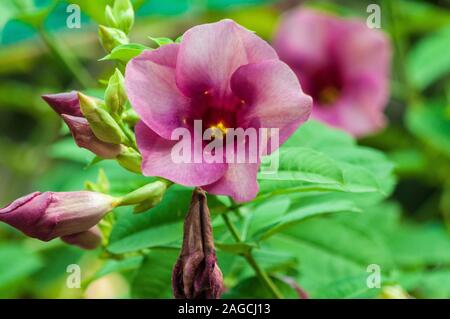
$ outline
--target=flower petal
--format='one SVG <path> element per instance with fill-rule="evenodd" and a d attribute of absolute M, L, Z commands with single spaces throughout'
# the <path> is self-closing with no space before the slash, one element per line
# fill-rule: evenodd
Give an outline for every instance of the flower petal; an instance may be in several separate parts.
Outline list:
<path fill-rule="evenodd" d="M 136 126 L 136 134 L 138 146 L 143 158 L 142 165 L 142 170 L 145 176 L 159 176 L 170 180 L 176 183 L 186 186 L 199 186 L 212 183 L 218 180 L 226 172 L 227 164 L 223 163 L 206 163 L 204 159 L 199 163 L 176 163 L 172 157 L 172 149 L 178 141 L 163 139 L 148 127 L 141 120 Z"/>
<path fill-rule="evenodd" d="M 271 60 L 258 63 L 250 64 L 240 67 L 233 75 L 231 82 L 231 87 L 234 93 L 244 101 L 237 115 L 238 121 L 238 126 L 246 128 L 259 121 L 259 128 L 279 128 L 279 144 L 280 146 L 298 127 L 302 123 L 307 120 L 310 114 L 312 106 L 312 101 L 311 97 L 303 93 L 302 89 L 296 76 L 293 72 L 285 63 L 275 60 Z"/>
<path fill-rule="evenodd" d="M 152 51 L 145 51 L 128 63 L 125 75 L 125 83 L 127 94 L 131 104 L 144 123 L 160 136 L 169 139 L 173 130 L 178 127 L 183 126 L 183 120 L 189 112 L 189 99 L 182 95 L 178 89 L 175 82 L 175 69 L 179 48 L 179 44 L 169 44 Z"/>
<path fill-rule="evenodd" d="M 257 181 L 257 174 L 260 163 L 232 163 L 228 164 L 228 169 L 223 177 L 216 182 L 202 187 L 211 194 L 220 195 L 227 195 L 232 197 L 238 203 L 249 201 L 256 197 L 259 190 L 259 187 Z"/>
<path fill-rule="evenodd" d="M 207 91 L 212 94 L 217 98 L 223 100 L 228 98 L 230 93 L 229 82 L 232 75 L 237 68 L 248 63 L 254 63 L 270 59 L 276 59 L 279 58 L 269 44 L 251 32 L 245 29 L 231 20 L 226 19 L 215 23 L 200 25 L 192 28 L 183 35 L 177 62 L 177 70 L 176 77 L 177 85 L 184 94 L 190 97 L 194 97 Z"/>
<path fill-rule="evenodd" d="M 101 245 L 102 239 L 102 235 L 98 226 L 95 226 L 90 229 L 86 231 L 79 233 L 74 234 L 60 237 L 64 242 L 68 244 L 77 246 L 83 249 L 91 250 L 96 248 Z"/>
<path fill-rule="evenodd" d="M 65 93 L 51 94 L 43 95 L 42 97 L 59 115 L 66 114 L 73 116 L 77 116 L 82 117 L 83 115 L 80 109 L 78 95 L 76 91 L 72 91 Z"/>

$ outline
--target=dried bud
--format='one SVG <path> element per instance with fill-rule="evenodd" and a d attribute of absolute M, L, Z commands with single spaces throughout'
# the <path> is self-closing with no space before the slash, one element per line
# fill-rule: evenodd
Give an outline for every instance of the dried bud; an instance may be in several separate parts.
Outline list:
<path fill-rule="evenodd" d="M 20 198 L 0 210 L 0 220 L 16 228 L 31 237 L 46 241 L 52 240 L 57 237 L 72 235 L 87 231 L 96 225 L 103 217 L 106 214 L 113 209 L 116 200 L 112 197 L 104 194 L 87 191 L 79 191 L 75 192 L 36 192 Z"/>
<path fill-rule="evenodd" d="M 129 41 L 125 33 L 119 29 L 107 27 L 100 25 L 99 28 L 99 36 L 101 43 L 105 50 L 109 53 L 116 47 L 120 45 L 128 44 L 130 42 Z"/>
<path fill-rule="evenodd" d="M 174 297 L 178 299 L 216 299 L 220 298 L 223 288 L 223 280 L 221 271 L 217 264 L 217 259 L 215 251 L 209 210 L 207 203 L 206 195 L 203 190 L 196 188 L 193 193 L 189 211 L 184 224 L 184 236 L 182 250 L 173 271 L 172 282 Z"/>
<path fill-rule="evenodd" d="M 101 245 L 102 241 L 102 235 L 98 227 L 99 226 L 95 226 L 90 229 L 84 232 L 79 233 L 65 236 L 61 237 L 64 242 L 71 245 L 77 246 L 83 249 L 90 250 L 95 249 Z"/>

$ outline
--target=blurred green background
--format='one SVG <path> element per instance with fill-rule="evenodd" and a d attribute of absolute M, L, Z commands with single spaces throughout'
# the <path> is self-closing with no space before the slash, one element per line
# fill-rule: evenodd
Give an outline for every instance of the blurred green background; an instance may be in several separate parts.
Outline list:
<path fill-rule="evenodd" d="M 40 98 L 41 94 L 68 91 L 73 89 L 86 90 L 95 95 L 104 85 L 115 65 L 109 61 L 97 61 L 105 55 L 97 39 L 97 25 L 103 21 L 104 6 L 113 1 L 105 0 L 76 0 L 62 1 L 4 0 L 0 5 L 0 207 L 18 197 L 35 190 L 65 191 L 82 189 L 86 180 L 96 181 L 99 167 L 106 169 L 113 191 L 120 192 L 140 185 L 142 178 L 131 177 L 114 163 L 105 162 L 93 167 L 87 166 L 93 156 L 88 152 L 76 147 L 61 120 Z M 402 293 L 406 291 L 416 297 L 435 297 L 450 298 L 450 23 L 450 1 L 429 1 L 398 0 L 382 2 L 382 29 L 390 35 L 395 50 L 392 68 L 391 98 L 386 111 L 389 121 L 387 128 L 378 134 L 358 142 L 384 151 L 394 163 L 398 183 L 391 198 L 400 219 L 415 226 L 400 234 L 406 248 L 402 251 L 406 260 L 415 256 L 422 272 L 419 278 L 412 275 L 403 281 Z M 0 224 L 0 297 L 60 298 L 65 297 L 130 297 L 128 279 L 141 260 L 134 257 L 118 266 L 112 258 L 104 274 L 111 273 L 84 292 L 66 288 L 67 265 L 73 263 L 88 265 L 93 275 L 85 286 L 103 274 L 96 273 L 101 263 L 95 253 L 85 253 L 56 241 L 45 243 L 26 238 L 11 228 Z M 184 0 L 138 0 L 133 2 L 137 13 L 137 22 L 130 35 L 131 41 L 153 46 L 147 36 L 176 38 L 191 26 L 230 17 L 270 42 L 282 13 L 302 3 L 343 16 L 367 17 L 366 6 L 377 1 L 353 0 L 342 1 Z M 82 10 L 81 29 L 67 29 L 67 7 L 69 3 L 79 4 Z M 406 268 L 412 270 L 418 265 L 406 263 Z M 353 297 L 337 293 L 337 297 Z"/>

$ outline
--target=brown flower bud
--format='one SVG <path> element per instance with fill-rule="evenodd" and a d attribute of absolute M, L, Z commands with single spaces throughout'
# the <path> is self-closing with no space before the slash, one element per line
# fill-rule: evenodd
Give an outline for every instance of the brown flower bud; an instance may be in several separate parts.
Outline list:
<path fill-rule="evenodd" d="M 173 271 L 172 284 L 175 299 L 216 299 L 220 298 L 223 288 L 223 280 L 221 271 L 217 264 L 217 259 L 215 251 L 212 230 L 210 215 L 205 192 L 197 187 L 193 193 L 189 211 L 184 224 L 184 238 L 181 252 Z"/>

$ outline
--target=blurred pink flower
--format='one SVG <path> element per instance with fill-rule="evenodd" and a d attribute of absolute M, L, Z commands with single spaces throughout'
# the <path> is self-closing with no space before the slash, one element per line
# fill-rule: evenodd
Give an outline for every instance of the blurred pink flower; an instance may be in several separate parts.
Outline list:
<path fill-rule="evenodd" d="M 314 105 L 311 117 L 327 123 L 332 126 L 343 129 L 356 136 L 363 136 L 381 129 L 386 124 L 383 112 L 389 98 L 389 78 L 391 53 L 390 42 L 384 33 L 367 27 L 362 21 L 351 19 L 343 19 L 308 9 L 299 9 L 287 13 L 282 21 L 274 41 L 274 46 L 282 60 L 286 62 L 296 73 L 306 93 L 313 97 Z"/>
<path fill-rule="evenodd" d="M 258 191 L 256 176 L 260 163 L 208 163 L 204 160 L 199 163 L 175 163 L 171 158 L 171 151 L 177 141 L 171 139 L 172 131 L 183 126 L 192 132 L 194 120 L 202 120 L 204 127 L 239 128 L 279 128 L 280 145 L 308 118 L 312 102 L 310 97 L 304 94 L 295 75 L 287 65 L 280 61 L 273 48 L 253 33 L 230 20 L 223 20 L 216 23 L 201 25 L 192 28 L 185 33 L 180 44 L 171 44 L 165 45 L 154 51 L 146 51 L 129 62 L 126 69 L 125 82 L 127 93 L 132 106 L 142 119 L 136 126 L 137 143 L 143 157 L 142 170 L 145 175 L 163 177 L 180 184 L 188 186 L 201 186 L 210 193 L 228 195 L 240 202 L 250 200 L 255 197 Z"/>
<path fill-rule="evenodd" d="M 72 92 L 64 93 L 43 95 L 42 97 L 62 118 L 68 126 L 75 141 L 78 146 L 89 150 L 100 157 L 108 159 L 114 158 L 119 154 L 121 149 L 119 145 L 104 142 L 97 138 L 92 131 L 87 120 L 83 115 L 81 110 L 77 91 L 70 91 Z"/>
<path fill-rule="evenodd" d="M 28 236 L 39 239 L 44 241 L 48 241 L 58 237 L 63 237 L 64 241 L 82 246 L 91 248 L 100 242 L 98 239 L 99 235 L 93 227 L 102 219 L 105 214 L 112 210 L 114 201 L 113 197 L 99 193 L 87 191 L 78 191 L 76 192 L 35 192 L 20 198 L 0 210 L 0 221 L 4 222 L 18 229 Z"/>

